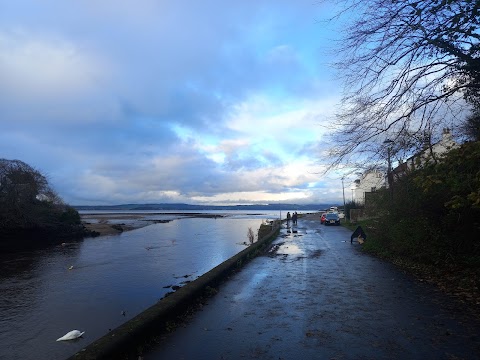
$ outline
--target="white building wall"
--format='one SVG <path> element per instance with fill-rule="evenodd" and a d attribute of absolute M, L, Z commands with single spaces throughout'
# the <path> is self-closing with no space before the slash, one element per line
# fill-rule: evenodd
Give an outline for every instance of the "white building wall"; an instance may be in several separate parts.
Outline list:
<path fill-rule="evenodd" d="M 365 204 L 365 192 L 373 192 L 380 188 L 385 186 L 385 176 L 384 172 L 378 170 L 374 170 L 366 173 L 358 180 L 353 184 L 352 189 L 352 199 L 358 204 Z"/>
<path fill-rule="evenodd" d="M 432 153 L 434 157 L 438 157 L 443 154 L 454 148 L 458 147 L 458 144 L 454 141 L 449 129 L 443 129 L 442 139 L 440 141 L 434 144 L 420 153 L 406 160 L 407 168 L 413 169 L 432 161 Z M 396 172 L 401 173 L 401 170 Z"/>
<path fill-rule="evenodd" d="M 351 200 L 356 202 L 358 204 L 365 204 L 365 192 L 372 192 L 383 187 L 388 188 L 386 176 L 384 172 L 378 170 L 374 170 L 364 173 L 362 177 L 353 183 L 351 189 Z M 410 158 L 406 162 L 408 167 L 413 168 L 417 166 L 416 162 L 419 161 L 423 164 L 431 158 L 431 152 L 434 156 L 438 156 L 458 146 L 455 141 L 454 141 L 449 129 L 444 129 L 441 140 L 429 148 L 425 151 Z M 400 174 L 402 172 L 394 169 L 394 173 Z"/>

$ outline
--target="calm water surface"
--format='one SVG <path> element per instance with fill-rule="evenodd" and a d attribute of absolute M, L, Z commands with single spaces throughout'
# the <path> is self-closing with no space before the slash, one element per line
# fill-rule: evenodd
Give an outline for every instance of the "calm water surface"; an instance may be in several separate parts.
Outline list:
<path fill-rule="evenodd" d="M 223 218 L 184 218 L 165 223 L 156 224 L 114 236 L 91 238 L 44 250 L 5 255 L 0 255 L 0 359 L 64 359 L 128 320 L 156 302 L 172 289 L 168 286 L 183 284 L 195 279 L 245 248 L 249 226 L 256 232 L 266 215 L 253 215 L 244 214 Z M 73 329 L 86 331 L 83 338 L 74 341 L 60 342 L 54 341 Z"/>

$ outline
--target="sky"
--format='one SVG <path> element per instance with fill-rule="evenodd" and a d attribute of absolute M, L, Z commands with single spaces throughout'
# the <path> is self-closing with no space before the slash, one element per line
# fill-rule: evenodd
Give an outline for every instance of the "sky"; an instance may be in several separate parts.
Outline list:
<path fill-rule="evenodd" d="M 332 45 L 338 34 L 333 27 L 322 20 L 332 15 L 329 6 L 310 0 L 201 1 L 131 0 L 0 0 L 0 158 L 21 160 L 42 172 L 63 200 L 72 205 L 105 205 L 129 203 L 179 203 L 220 205 L 283 203 L 299 204 L 342 203 L 342 180 L 336 171 L 325 174 L 326 135 L 332 131 L 331 118 L 340 101 L 340 87 L 331 65 Z"/>

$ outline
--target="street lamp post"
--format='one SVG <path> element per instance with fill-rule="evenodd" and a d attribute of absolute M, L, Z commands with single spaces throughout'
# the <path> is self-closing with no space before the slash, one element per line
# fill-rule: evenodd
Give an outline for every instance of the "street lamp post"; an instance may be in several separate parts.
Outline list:
<path fill-rule="evenodd" d="M 343 177 L 341 178 L 342 182 L 342 186 L 343 198 L 343 208 L 344 214 L 346 210 L 345 207 L 346 203 L 345 202 L 345 197 L 344 182 L 345 177 Z"/>
<path fill-rule="evenodd" d="M 393 196 L 393 178 L 391 170 L 391 144 L 395 142 L 394 141 L 389 139 L 386 139 L 383 143 L 387 145 L 387 179 L 389 187 L 390 195 L 391 199 Z"/>

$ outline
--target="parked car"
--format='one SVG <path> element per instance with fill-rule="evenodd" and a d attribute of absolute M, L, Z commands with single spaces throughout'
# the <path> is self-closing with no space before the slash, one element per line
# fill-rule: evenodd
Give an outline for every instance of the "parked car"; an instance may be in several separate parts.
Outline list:
<path fill-rule="evenodd" d="M 338 213 L 327 213 L 325 219 L 324 225 L 340 225 L 340 219 Z"/>
<path fill-rule="evenodd" d="M 324 224 L 325 222 L 326 217 L 327 213 L 322 213 L 321 217 L 320 218 L 321 224 Z"/>

